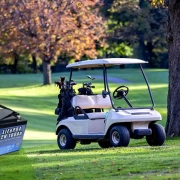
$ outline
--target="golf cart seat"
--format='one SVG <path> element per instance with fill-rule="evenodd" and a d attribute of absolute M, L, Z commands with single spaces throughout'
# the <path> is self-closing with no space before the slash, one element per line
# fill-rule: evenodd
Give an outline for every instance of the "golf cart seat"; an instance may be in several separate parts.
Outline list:
<path fill-rule="evenodd" d="M 106 98 L 103 98 L 102 95 L 90 95 L 92 96 L 84 95 L 77 95 L 73 97 L 71 102 L 73 107 L 76 108 L 76 107 L 80 107 L 82 109 L 88 109 L 93 108 L 91 109 L 100 108 L 108 108 L 112 107 L 111 103 L 110 98 L 109 96 L 106 96 Z M 94 112 L 90 113 L 87 113 L 87 115 L 89 118 L 90 119 L 100 119 L 105 118 L 105 112 Z"/>

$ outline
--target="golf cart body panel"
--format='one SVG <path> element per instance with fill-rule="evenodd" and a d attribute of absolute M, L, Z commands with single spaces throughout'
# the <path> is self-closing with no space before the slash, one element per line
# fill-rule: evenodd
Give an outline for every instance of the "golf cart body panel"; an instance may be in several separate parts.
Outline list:
<path fill-rule="evenodd" d="M 138 129 L 142 129 L 145 125 L 145 129 L 146 127 L 147 129 L 150 122 L 154 122 L 162 120 L 162 117 L 159 112 L 158 112 L 154 110 L 149 109 L 131 110 L 119 110 L 118 112 L 114 113 L 116 111 L 113 109 L 112 108 L 109 112 L 106 120 L 106 124 L 105 133 L 108 131 L 109 127 L 113 125 L 113 124 L 120 123 L 130 123 L 131 125 L 131 129 L 133 130 L 137 128 Z M 137 126 L 138 124 L 138 128 Z"/>
<path fill-rule="evenodd" d="M 133 110 L 135 109 L 129 110 L 119 110 L 118 112 L 114 113 L 116 111 L 113 109 L 111 109 L 108 114 L 108 120 L 111 119 L 111 121 L 118 120 L 120 120 L 122 122 L 132 122 L 132 117 L 133 119 L 133 121 L 137 122 L 138 121 L 147 121 L 151 120 L 155 121 L 162 120 L 162 118 L 159 112 L 155 111 L 156 110 L 147 109 Z"/>
<path fill-rule="evenodd" d="M 107 113 L 103 112 L 97 113 L 87 113 L 88 117 L 91 117 L 91 119 L 81 119 L 79 120 L 72 117 L 70 117 L 64 120 L 60 121 L 58 125 L 57 124 L 56 135 L 57 133 L 59 128 L 64 126 L 68 128 L 74 136 L 75 138 L 79 139 L 80 135 L 85 137 L 83 138 L 88 138 L 89 135 L 99 138 L 96 136 L 101 134 L 101 135 L 105 136 L 110 128 L 115 124 L 118 125 L 116 124 L 130 123 L 131 131 L 132 132 L 136 129 L 148 129 L 149 123 L 152 122 L 160 121 L 162 119 L 161 115 L 157 111 L 148 109 L 138 110 L 140 111 L 134 110 L 121 110 L 115 113 L 114 114 L 114 109 L 112 109 Z M 81 116 L 83 115 L 78 115 Z"/>
<path fill-rule="evenodd" d="M 78 134 L 76 133 L 83 134 L 87 134 L 88 132 L 88 119 L 78 120 L 74 119 L 74 117 L 68 117 L 67 119 L 61 120 L 58 124 L 56 128 L 56 133 L 58 130 L 58 129 L 64 126 L 68 128 L 71 132 L 73 134 Z"/>
<path fill-rule="evenodd" d="M 67 68 L 71 68 L 70 73 L 69 81 L 65 87 L 67 92 L 72 88 L 71 84 L 72 80 L 72 68 L 88 68 L 103 67 L 103 79 L 104 87 L 102 90 L 102 94 L 92 94 L 94 93 L 86 94 L 81 93 L 71 96 L 70 104 L 74 111 L 72 116 L 61 119 L 57 124 L 56 129 L 56 133 L 58 136 L 58 144 L 61 149 L 70 149 L 75 147 L 76 141 L 80 141 L 80 143 L 85 144 L 92 142 L 97 141 L 101 147 L 110 147 L 127 146 L 129 142 L 130 137 L 135 139 L 142 138 L 145 136 L 149 145 L 162 145 L 165 140 L 165 135 L 164 128 L 154 122 L 162 120 L 160 113 L 154 110 L 154 102 L 150 88 L 149 84 L 146 77 L 141 64 L 145 64 L 146 62 L 138 59 L 124 58 L 111 58 L 107 59 L 102 59 L 81 61 L 67 65 Z M 126 97 L 130 89 L 126 86 L 120 86 L 114 90 L 112 97 L 108 82 L 107 67 L 111 66 L 122 65 L 126 64 L 138 64 L 143 76 L 146 83 L 152 105 L 153 106 L 147 107 L 133 107 Z M 123 108 L 119 106 L 115 107 L 113 99 L 124 99 L 129 107 L 127 108 Z M 91 89 L 92 81 L 95 78 L 91 78 L 91 76 L 86 76 L 91 79 L 90 83 L 83 83 L 83 89 L 85 84 L 87 88 Z M 59 83 L 62 84 L 65 82 L 64 81 Z"/>
<path fill-rule="evenodd" d="M 95 139 L 99 138 L 98 135 L 101 135 L 101 139 L 103 135 L 104 137 L 105 123 L 105 119 L 98 119 L 94 120 L 88 119 L 78 120 L 70 117 L 66 119 L 59 122 L 56 129 L 56 135 L 60 129 L 64 127 L 65 127 L 72 133 L 74 138 L 77 139 L 90 139 L 88 138 L 93 137 L 93 139 Z"/>

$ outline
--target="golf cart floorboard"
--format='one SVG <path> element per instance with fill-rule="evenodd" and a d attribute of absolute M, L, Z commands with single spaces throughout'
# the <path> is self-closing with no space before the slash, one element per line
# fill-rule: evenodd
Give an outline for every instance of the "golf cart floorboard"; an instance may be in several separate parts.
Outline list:
<path fill-rule="evenodd" d="M 73 135 L 73 138 L 76 139 L 104 139 L 105 135 L 103 134 L 91 134 L 89 135 Z"/>

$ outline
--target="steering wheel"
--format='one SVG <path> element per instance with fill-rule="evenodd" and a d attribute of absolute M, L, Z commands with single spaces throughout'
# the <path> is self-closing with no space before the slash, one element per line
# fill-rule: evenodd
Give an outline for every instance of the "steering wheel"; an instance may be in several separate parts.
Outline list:
<path fill-rule="evenodd" d="M 113 97 L 116 99 L 120 99 L 124 97 L 122 96 L 126 96 L 128 94 L 129 90 L 130 89 L 126 86 L 119 86 L 119 87 L 115 89 L 113 93 Z"/>

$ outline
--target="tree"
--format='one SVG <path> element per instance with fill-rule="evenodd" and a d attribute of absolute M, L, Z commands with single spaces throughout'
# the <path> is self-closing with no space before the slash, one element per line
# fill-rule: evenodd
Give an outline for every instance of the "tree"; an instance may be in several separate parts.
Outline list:
<path fill-rule="evenodd" d="M 103 6 L 101 7 L 101 11 L 106 20 L 106 23 L 108 27 L 107 29 L 106 36 L 104 39 L 104 43 L 103 47 L 101 47 L 97 46 L 97 47 L 99 54 L 100 57 L 104 57 L 107 58 L 112 57 L 110 58 L 119 57 L 128 57 L 132 55 L 133 54 L 133 50 L 132 47 L 129 46 L 127 42 L 119 38 L 115 37 L 113 31 L 114 33 L 114 28 L 112 28 L 112 24 L 114 21 L 113 16 L 113 12 L 111 12 L 111 9 L 115 0 L 103 0 Z"/>
<path fill-rule="evenodd" d="M 34 54 L 30 55 L 32 56 L 32 63 L 33 69 L 33 73 L 37 73 L 37 64 L 36 55 Z"/>
<path fill-rule="evenodd" d="M 160 0 L 152 0 L 152 4 L 156 6 L 161 5 L 167 6 L 168 8 L 167 30 L 166 37 L 168 44 L 169 67 L 169 84 L 168 89 L 167 104 L 168 112 L 167 119 L 166 128 L 165 128 L 167 136 L 171 137 L 178 136 L 180 135 L 180 95 L 180 80 L 179 82 L 180 76 L 180 33 L 179 29 L 180 25 L 180 1 L 178 0 L 164 0 L 166 1 Z"/>
<path fill-rule="evenodd" d="M 11 16 L 11 15 L 4 13 L 1 8 L 0 15 L 0 24 L 2 24 L 1 28 L 0 29 L 0 54 L 3 58 L 4 61 L 6 57 L 7 58 L 10 59 L 10 58 L 13 59 L 12 68 L 12 73 L 16 74 L 17 72 L 17 67 L 19 60 L 19 55 L 25 53 L 29 52 L 28 48 L 25 43 L 24 39 L 20 36 L 18 31 L 17 30 L 13 25 L 11 22 L 13 20 Z"/>
<path fill-rule="evenodd" d="M 51 61 L 55 60 L 55 57 L 61 53 L 67 52 L 73 56 L 78 59 L 84 54 L 90 57 L 96 56 L 95 42 L 100 40 L 100 39 L 103 34 L 103 23 L 102 19 L 98 14 L 97 8 L 94 8 L 97 3 L 97 0 L 51 0 L 53 1 L 43 0 L 39 1 L 35 0 L 12 0 L 8 1 L 4 0 L 0 2 L 2 13 L 5 14 L 9 14 L 6 18 L 10 24 L 14 27 L 19 34 L 17 35 L 22 38 L 23 43 L 27 46 L 31 54 L 35 54 L 41 58 L 43 63 L 43 74 L 44 80 L 43 84 L 51 84 Z"/>
<path fill-rule="evenodd" d="M 141 59 L 148 61 L 150 67 L 159 67 L 164 60 L 163 56 L 167 53 L 167 49 L 162 47 L 166 47 L 166 41 L 164 36 L 165 32 L 165 25 L 167 14 L 166 8 L 159 8 L 152 7 L 149 1 L 139 0 L 121 0 L 123 1 L 114 0 L 109 11 L 109 21 L 108 23 L 109 27 L 109 31 L 111 31 L 113 38 L 111 39 L 120 43 L 124 42 L 127 45 L 135 49 L 136 46 L 138 46 L 136 56 Z"/>
<path fill-rule="evenodd" d="M 171 137 L 180 135 L 180 33 L 179 29 L 180 25 L 180 1 L 176 0 L 169 0 L 165 2 L 168 7 L 168 16 L 167 37 L 168 44 L 169 62 L 169 79 L 168 96 L 167 100 L 168 108 L 168 113 L 166 126 L 166 130 L 167 136 Z"/>

